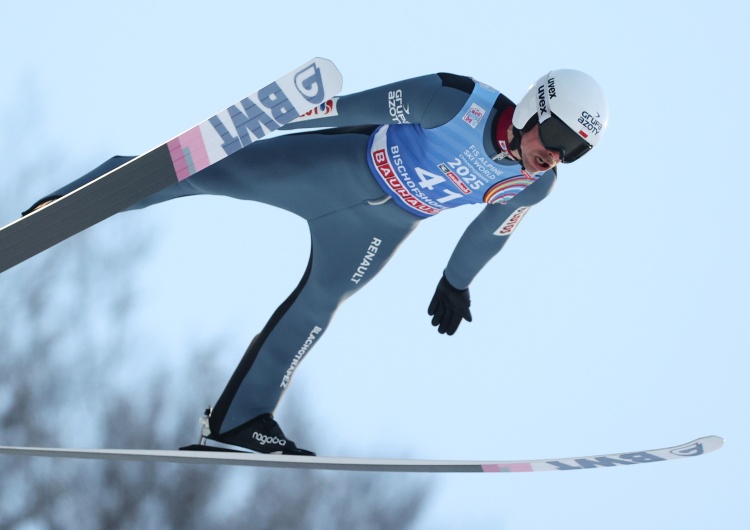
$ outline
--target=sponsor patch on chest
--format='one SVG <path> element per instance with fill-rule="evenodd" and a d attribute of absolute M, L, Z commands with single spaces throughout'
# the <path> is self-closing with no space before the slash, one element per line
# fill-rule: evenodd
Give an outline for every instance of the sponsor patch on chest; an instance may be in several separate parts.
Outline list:
<path fill-rule="evenodd" d="M 463 121 L 469 125 L 473 128 L 476 128 L 482 120 L 484 116 L 486 111 L 481 107 L 475 103 L 473 103 L 463 117 Z"/>

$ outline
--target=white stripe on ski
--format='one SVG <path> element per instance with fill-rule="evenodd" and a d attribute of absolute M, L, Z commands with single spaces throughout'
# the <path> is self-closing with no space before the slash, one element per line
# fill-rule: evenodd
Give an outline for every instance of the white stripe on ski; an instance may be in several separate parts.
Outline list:
<path fill-rule="evenodd" d="M 724 440 L 717 436 L 707 436 L 682 445 L 652 450 L 583 457 L 514 461 L 418 460 L 405 459 L 313 457 L 214 451 L 140 450 L 118 449 L 73 449 L 18 447 L 0 447 L 0 454 L 22 456 L 39 456 L 84 459 L 115 460 L 153 462 L 236 465 L 263 467 L 278 467 L 306 469 L 362 471 L 416 472 L 522 472 L 561 471 L 621 466 L 680 459 L 698 456 L 721 449 Z"/>

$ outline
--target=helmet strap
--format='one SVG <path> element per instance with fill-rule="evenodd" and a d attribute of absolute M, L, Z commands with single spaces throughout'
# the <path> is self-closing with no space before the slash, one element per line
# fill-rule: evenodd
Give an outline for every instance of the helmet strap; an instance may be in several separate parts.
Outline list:
<path fill-rule="evenodd" d="M 510 151 L 518 151 L 520 156 L 522 154 L 521 147 L 521 143 L 522 131 L 518 129 L 514 125 L 513 129 L 513 137 L 508 146 Z"/>

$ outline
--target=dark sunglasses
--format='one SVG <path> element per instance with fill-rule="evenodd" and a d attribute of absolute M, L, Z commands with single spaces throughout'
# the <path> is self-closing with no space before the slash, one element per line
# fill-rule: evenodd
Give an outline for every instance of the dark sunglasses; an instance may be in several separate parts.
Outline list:
<path fill-rule="evenodd" d="M 577 160 L 591 150 L 592 146 L 581 137 L 556 116 L 553 114 L 539 125 L 539 136 L 542 143 L 547 149 L 560 152 L 561 160 L 562 163 L 570 163 Z"/>

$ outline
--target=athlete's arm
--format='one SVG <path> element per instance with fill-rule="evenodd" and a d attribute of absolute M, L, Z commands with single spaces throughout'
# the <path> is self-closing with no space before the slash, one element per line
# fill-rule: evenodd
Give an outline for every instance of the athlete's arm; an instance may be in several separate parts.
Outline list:
<path fill-rule="evenodd" d="M 488 204 L 467 228 L 455 249 L 444 272 L 446 280 L 455 288 L 460 290 L 467 289 L 480 270 L 502 249 L 524 215 L 528 212 L 529 208 L 543 199 L 549 194 L 556 179 L 555 171 L 549 171 L 505 204 Z"/>
<path fill-rule="evenodd" d="M 474 86 L 474 81 L 467 77 L 441 73 L 428 75 L 405 80 L 360 92 L 335 98 L 320 108 L 283 127 L 283 130 L 306 128 L 329 127 L 343 127 L 407 123 L 421 124 L 425 128 L 432 128 L 446 123 L 462 108 Z"/>
<path fill-rule="evenodd" d="M 548 195 L 556 179 L 555 171 L 549 171 L 505 204 L 488 204 L 465 231 L 451 257 L 428 308 L 428 313 L 432 317 L 432 324 L 437 327 L 440 333 L 454 334 L 463 320 L 471 321 L 469 285 L 478 273 L 502 248 L 528 209 Z"/>

